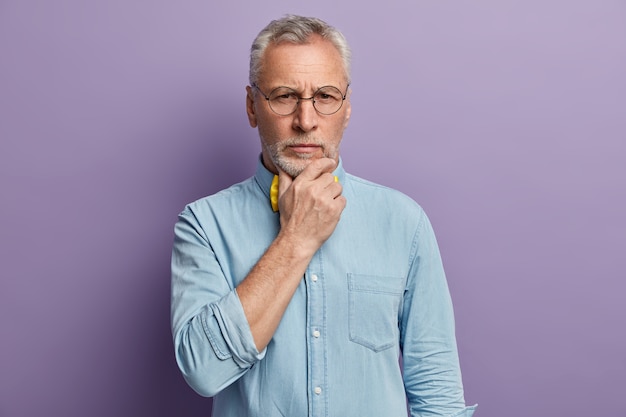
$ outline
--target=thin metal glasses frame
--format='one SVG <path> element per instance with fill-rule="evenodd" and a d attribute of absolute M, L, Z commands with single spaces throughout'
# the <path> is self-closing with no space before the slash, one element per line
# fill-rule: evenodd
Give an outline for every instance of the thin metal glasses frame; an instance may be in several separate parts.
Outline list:
<path fill-rule="evenodd" d="M 301 97 L 296 94 L 297 100 L 293 110 L 288 113 L 279 113 L 272 107 L 271 102 L 271 96 L 273 92 L 279 89 L 284 88 L 292 91 L 296 93 L 296 91 L 289 87 L 284 86 L 280 86 L 273 89 L 270 93 L 270 95 L 266 95 L 255 82 L 251 86 L 257 89 L 265 99 L 267 101 L 270 108 L 275 114 L 282 116 L 287 116 L 293 114 L 297 110 L 298 106 L 302 100 L 311 100 L 314 108 L 319 114 L 324 115 L 331 115 L 336 113 L 340 110 L 343 105 L 343 103 L 347 97 L 348 88 L 351 87 L 349 83 L 346 88 L 345 93 L 341 94 L 341 90 L 336 87 L 331 85 L 323 86 L 314 92 L 313 96 L 309 97 Z M 317 108 L 315 104 L 316 102 L 315 98 L 319 92 L 326 88 L 330 88 L 329 87 L 337 90 L 341 95 L 342 99 L 338 108 L 334 111 L 330 113 L 326 113 L 322 112 Z"/>

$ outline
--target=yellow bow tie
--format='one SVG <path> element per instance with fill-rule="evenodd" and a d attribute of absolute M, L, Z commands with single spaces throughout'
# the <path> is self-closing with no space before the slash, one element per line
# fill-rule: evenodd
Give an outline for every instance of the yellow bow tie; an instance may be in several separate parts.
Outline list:
<path fill-rule="evenodd" d="M 278 198 L 279 180 L 279 176 L 275 175 L 272 181 L 272 183 L 270 189 L 270 198 L 271 206 L 273 211 L 276 212 L 278 211 Z"/>
<path fill-rule="evenodd" d="M 271 206 L 273 211 L 276 212 L 278 211 L 278 198 L 279 180 L 279 176 L 275 175 L 272 181 L 272 183 L 270 189 L 270 200 Z M 338 182 L 338 178 L 339 177 L 335 176 L 334 177 L 335 182 Z"/>

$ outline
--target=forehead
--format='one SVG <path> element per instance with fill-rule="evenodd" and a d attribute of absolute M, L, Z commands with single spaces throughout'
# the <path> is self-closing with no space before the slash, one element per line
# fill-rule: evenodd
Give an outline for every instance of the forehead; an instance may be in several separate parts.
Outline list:
<path fill-rule="evenodd" d="M 326 85 L 336 85 L 340 86 L 346 83 L 345 69 L 339 52 L 331 42 L 316 35 L 311 37 L 307 44 L 296 44 L 285 42 L 278 44 L 270 44 L 265 51 L 262 61 L 260 76 L 260 82 L 264 85 L 275 87 L 281 85 L 299 88 L 307 88 L 308 86 L 319 87 Z"/>

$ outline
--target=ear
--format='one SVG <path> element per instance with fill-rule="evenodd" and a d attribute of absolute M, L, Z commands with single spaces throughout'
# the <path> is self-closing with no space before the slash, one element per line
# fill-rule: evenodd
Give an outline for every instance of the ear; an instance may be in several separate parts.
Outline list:
<path fill-rule="evenodd" d="M 351 103 L 349 97 L 350 96 L 348 96 L 345 101 L 344 106 L 346 106 L 345 113 L 345 117 L 343 127 L 344 131 L 347 128 L 351 114 Z"/>
<path fill-rule="evenodd" d="M 246 96 L 246 110 L 250 126 L 253 128 L 257 128 L 257 119 L 255 109 L 254 95 L 253 94 L 252 87 L 248 86 L 246 88 L 247 93 Z"/>

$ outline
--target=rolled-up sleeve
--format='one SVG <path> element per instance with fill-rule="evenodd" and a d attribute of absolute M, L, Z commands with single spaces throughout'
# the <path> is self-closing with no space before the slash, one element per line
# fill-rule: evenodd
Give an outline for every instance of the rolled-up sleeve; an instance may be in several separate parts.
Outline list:
<path fill-rule="evenodd" d="M 401 318 L 401 340 L 404 381 L 411 417 L 472 417 L 475 407 L 466 407 L 465 403 L 456 342 L 453 308 L 437 243 L 430 222 L 423 211 L 413 242 L 413 255 L 410 262 L 410 271 L 404 297 Z"/>
<path fill-rule="evenodd" d="M 256 362 L 264 357 L 266 351 L 258 352 L 241 304 L 235 289 L 226 278 L 208 238 L 191 210 L 187 207 L 180 215 L 176 224 L 171 265 L 171 322 L 177 363 L 186 381 L 195 391 L 204 396 L 213 396 L 239 378 Z"/>

